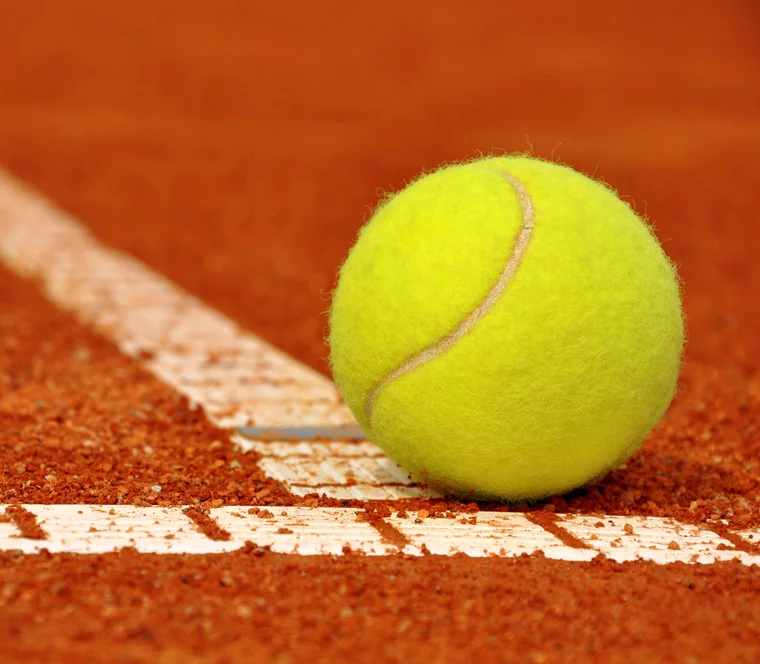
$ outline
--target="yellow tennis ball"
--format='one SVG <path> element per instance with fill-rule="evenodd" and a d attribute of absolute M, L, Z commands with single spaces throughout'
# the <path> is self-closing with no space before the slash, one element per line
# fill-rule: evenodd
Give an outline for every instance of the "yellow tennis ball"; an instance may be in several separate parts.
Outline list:
<path fill-rule="evenodd" d="M 412 476 L 440 490 L 469 497 L 521 500 L 561 493 L 599 478 L 631 455 L 662 416 L 674 395 L 684 340 L 683 319 L 677 273 L 648 226 L 608 187 L 567 167 L 525 156 L 506 156 L 449 166 L 419 178 L 399 193 L 384 200 L 364 227 L 341 270 L 330 313 L 331 366 L 338 388 L 367 435 Z"/>

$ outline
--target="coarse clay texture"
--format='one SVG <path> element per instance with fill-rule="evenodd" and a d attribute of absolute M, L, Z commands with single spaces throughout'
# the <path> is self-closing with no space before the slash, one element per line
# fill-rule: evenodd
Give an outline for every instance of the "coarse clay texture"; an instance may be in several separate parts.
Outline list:
<path fill-rule="evenodd" d="M 112 344 L 46 302 L 32 283 L 23 282 L 0 268 L 0 300 L 4 313 L 0 320 L 0 412 L 3 424 L 3 444 L 0 449 L 0 503 L 76 503 L 150 505 L 256 502 L 256 494 L 267 489 L 274 495 L 283 493 L 273 481 L 266 479 L 255 463 L 255 455 L 243 455 L 231 444 L 228 434 L 209 425 L 201 411 L 191 409 L 187 401 L 117 351 Z"/>
<path fill-rule="evenodd" d="M 760 654 L 760 628 L 756 608 L 760 578 L 729 562 L 708 567 L 676 564 L 665 568 L 647 563 L 568 563 L 533 556 L 513 559 L 366 557 L 304 557 L 277 555 L 253 547 L 221 556 L 158 556 L 130 551 L 98 556 L 0 554 L 0 607 L 5 617 L 0 628 L 7 662 L 125 661 L 198 662 L 275 661 L 309 662 L 353 661 L 452 662 L 469 656 L 489 664 L 504 661 L 504 652 L 520 653 L 524 662 L 593 661 L 623 664 L 627 662 L 752 661 Z"/>
<path fill-rule="evenodd" d="M 677 397 L 639 453 L 596 485 L 533 505 L 474 504 L 436 496 L 405 483 L 364 441 L 243 441 L 224 421 L 151 372 L 151 353 L 123 354 L 123 344 L 44 299 L 44 285 L 0 267 L 0 538 L 20 548 L 0 551 L 0 661 L 5 662 L 233 663 L 240 662 L 443 662 L 751 664 L 760 660 L 760 583 L 756 564 L 760 503 L 760 291 L 758 206 L 760 142 L 760 50 L 753 7 L 695 1 L 688 12 L 650 0 L 638 2 L 636 12 L 609 2 L 501 4 L 474 12 L 457 3 L 389 2 L 328 12 L 320 4 L 192 3 L 164 0 L 109 3 L 6 0 L 0 4 L 0 63 L 0 123 L 0 166 L 68 212 L 106 246 L 131 256 L 244 329 L 327 377 L 324 316 L 337 269 L 381 190 L 398 189 L 422 170 L 497 147 L 557 159 L 608 182 L 650 220 L 683 279 L 688 341 Z M 69 553 L 59 531 L 51 507 L 63 509 L 80 536 L 108 547 L 118 510 L 133 520 L 134 544 L 109 553 Z M 548 546 L 504 556 L 488 521 L 513 523 Z M 309 481 L 326 459 L 343 470 L 338 483 Z M 353 549 L 324 536 L 332 528 L 356 534 Z M 106 510 L 98 522 L 78 523 L 76 507 Z M 387 474 L 384 486 L 371 486 L 361 469 Z M 311 513 L 314 522 L 277 521 L 301 510 Z M 631 559 L 629 543 L 649 552 L 651 560 Z M 293 541 L 325 545 L 301 556 Z M 704 545 L 714 557 L 697 562 Z"/>

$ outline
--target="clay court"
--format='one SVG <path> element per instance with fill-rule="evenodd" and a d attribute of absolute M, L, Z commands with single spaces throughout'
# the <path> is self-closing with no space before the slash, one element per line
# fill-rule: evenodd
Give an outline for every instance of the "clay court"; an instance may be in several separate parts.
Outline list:
<path fill-rule="evenodd" d="M 260 662 L 696 663 L 760 662 L 760 226 L 760 11 L 754 2 L 632 3 L 389 2 L 315 3 L 4 0 L 0 5 L 0 661 L 11 662 L 221 663 Z M 394 191 L 443 162 L 517 151 L 560 162 L 607 182 L 648 221 L 681 274 L 688 338 L 675 401 L 636 455 L 595 485 L 534 503 L 464 502 L 416 484 L 358 429 L 329 375 L 326 316 L 339 267 L 382 192 Z"/>

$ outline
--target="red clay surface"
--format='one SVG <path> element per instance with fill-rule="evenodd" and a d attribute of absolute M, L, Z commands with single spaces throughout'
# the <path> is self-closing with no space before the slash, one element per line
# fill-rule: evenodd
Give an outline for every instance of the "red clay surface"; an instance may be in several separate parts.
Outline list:
<path fill-rule="evenodd" d="M 710 566 L 597 563 L 581 564 L 553 561 L 540 557 L 509 559 L 424 558 L 417 560 L 366 557 L 318 558 L 276 555 L 253 548 L 222 556 L 144 556 L 130 551 L 100 556 L 42 555 L 37 557 L 0 554 L 0 636 L 4 645 L 3 662 L 150 662 L 178 664 L 188 662 L 465 662 L 542 664 L 548 662 L 757 662 L 760 627 L 757 610 L 760 576 L 734 564 L 723 563 Z"/>
<path fill-rule="evenodd" d="M 640 454 L 596 487 L 537 506 L 546 510 L 662 515 L 714 525 L 727 518 L 730 529 L 760 524 L 760 269 L 756 260 L 760 141 L 760 15 L 752 3 L 692 3 L 686 12 L 657 3 L 484 4 L 476 11 L 455 3 L 309 4 L 202 3 L 162 0 L 110 3 L 5 0 L 0 15 L 0 162 L 82 219 L 104 242 L 132 253 L 239 322 L 310 365 L 326 372 L 323 314 L 338 266 L 381 188 L 396 188 L 423 168 L 497 148 L 533 151 L 603 177 L 649 216 L 684 277 L 689 339 L 679 396 Z M 14 555 L 0 556 L 0 651 L 3 661 L 184 662 L 263 661 L 757 662 L 760 658 L 758 574 L 756 569 L 726 563 L 707 567 L 558 563 L 536 557 L 520 560 L 303 558 L 248 551 L 213 557 Z M 186 403 L 101 339 L 43 301 L 33 286 L 0 272 L 0 502 L 295 503 Z M 446 510 L 448 505 L 429 501 L 407 506 Z"/>

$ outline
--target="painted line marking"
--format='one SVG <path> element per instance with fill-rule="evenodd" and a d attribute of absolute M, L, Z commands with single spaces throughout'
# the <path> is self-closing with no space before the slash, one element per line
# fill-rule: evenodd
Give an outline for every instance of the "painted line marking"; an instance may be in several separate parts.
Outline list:
<path fill-rule="evenodd" d="M 742 540 L 743 540 L 752 547 L 756 547 L 760 546 L 760 528 L 747 531 L 738 531 L 733 533 Z"/>
<path fill-rule="evenodd" d="M 21 538 L 16 531 L 7 537 L 0 533 L 0 550 L 20 550 L 26 553 L 36 553 L 44 549 L 54 553 L 104 553 L 128 547 L 133 547 L 144 553 L 218 553 L 239 548 L 240 543 L 214 541 L 205 536 L 179 508 L 153 508 L 148 510 L 130 506 L 54 505 L 23 505 L 26 509 L 35 515 L 39 524 L 48 535 L 47 539 L 37 540 Z"/>
<path fill-rule="evenodd" d="M 335 498 L 388 499 L 434 495 L 410 484 L 402 471 L 369 442 L 344 449 L 321 447 L 316 439 L 327 439 L 349 445 L 365 438 L 330 380 L 296 361 L 235 324 L 132 257 L 104 246 L 82 224 L 0 169 L 0 261 L 22 277 L 38 279 L 47 298 L 111 339 L 124 353 L 137 359 L 151 373 L 203 408 L 210 421 L 221 428 L 242 430 L 234 439 L 243 450 L 254 449 L 262 455 L 262 466 L 298 496 L 316 492 Z M 281 450 L 281 442 L 301 438 L 313 441 L 312 463 L 306 463 L 306 453 L 292 459 Z"/>
<path fill-rule="evenodd" d="M 261 455 L 259 465 L 267 475 L 285 484 L 293 494 L 302 496 L 314 493 L 340 499 L 389 500 L 417 497 L 434 497 L 439 495 L 431 490 L 414 484 L 410 481 L 407 473 L 390 459 L 376 446 L 368 441 L 348 442 L 280 441 L 254 441 L 235 435 L 234 440 L 242 449 L 253 450 Z"/>
<path fill-rule="evenodd" d="M 149 370 L 200 405 L 215 424 L 226 429 L 240 426 L 299 427 L 310 421 L 321 427 L 356 425 L 352 415 L 342 403 L 332 382 L 246 331 L 133 258 L 102 245 L 85 227 L 0 169 L 0 260 L 19 275 L 40 280 L 46 296 L 61 308 L 74 312 L 81 321 L 91 325 L 114 341 L 123 353 L 140 359 Z"/>
<path fill-rule="evenodd" d="M 305 555 L 342 555 L 346 548 L 369 555 L 386 555 L 398 553 L 398 548 L 384 542 L 379 532 L 368 523 L 360 520 L 359 515 L 364 511 L 355 509 L 282 507 L 254 508 L 223 507 L 210 511 L 216 521 L 238 541 L 251 541 L 262 547 L 271 547 L 272 552 Z"/>
<path fill-rule="evenodd" d="M 649 560 L 660 563 L 683 562 L 709 563 L 721 560 L 745 559 L 760 564 L 760 557 L 737 550 L 732 543 L 709 530 L 694 525 L 674 523 L 667 528 L 650 517 L 605 517 L 577 516 L 570 520 L 566 520 L 561 526 L 585 542 L 592 538 L 592 546 L 609 558 L 621 562 L 637 559 Z"/>
<path fill-rule="evenodd" d="M 475 516 L 475 524 L 467 523 L 468 516 L 464 515 L 455 519 L 424 519 L 419 523 L 413 518 L 402 519 L 396 518 L 388 519 L 400 532 L 410 538 L 411 544 L 404 549 L 404 553 L 421 552 L 423 545 L 431 554 L 451 555 L 453 546 L 460 553 L 473 557 L 499 556 L 504 557 L 541 552 L 547 557 L 561 560 L 590 561 L 597 555 L 596 551 L 588 549 L 577 549 L 567 546 L 545 529 L 533 523 L 521 514 L 480 512 Z"/>
<path fill-rule="evenodd" d="M 400 533 L 404 544 L 396 544 L 383 537 L 383 528 L 375 527 L 363 510 L 351 508 L 331 508 L 232 506 L 209 509 L 207 517 L 230 534 L 230 540 L 215 540 L 205 535 L 179 507 L 168 508 L 120 506 L 65 505 L 24 505 L 48 536 L 43 540 L 24 538 L 13 522 L 0 520 L 0 550 L 17 550 L 30 554 L 42 551 L 76 553 L 104 553 L 128 547 L 146 553 L 169 554 L 207 554 L 234 551 L 249 543 L 278 553 L 304 555 L 342 555 L 351 552 L 374 556 L 404 554 L 413 556 L 462 554 L 471 557 L 509 557 L 540 552 L 551 559 L 580 562 L 600 556 L 618 562 L 641 560 L 662 564 L 675 563 L 706 564 L 733 559 L 747 566 L 760 564 L 760 556 L 740 551 L 714 533 L 694 526 L 656 517 L 604 517 L 559 515 L 556 524 L 590 548 L 574 548 L 563 543 L 559 538 L 519 513 L 483 512 L 457 515 L 453 518 L 420 518 L 412 512 L 402 519 L 397 513 L 379 520 Z M 742 537 L 753 533 L 749 531 L 736 533 Z M 0 506 L 1 516 L 8 506 Z"/>

